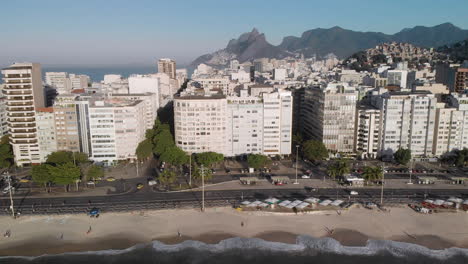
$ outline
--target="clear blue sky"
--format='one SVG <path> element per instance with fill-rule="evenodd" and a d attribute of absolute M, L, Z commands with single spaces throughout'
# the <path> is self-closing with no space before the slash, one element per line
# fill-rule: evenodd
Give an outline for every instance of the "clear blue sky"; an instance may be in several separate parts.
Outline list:
<path fill-rule="evenodd" d="M 103 64 L 124 64 L 128 63 L 149 64 L 159 57 L 172 57 L 184 64 L 198 56 L 224 47 L 229 40 L 255 27 L 266 34 L 267 40 L 273 44 L 279 44 L 284 36 L 291 35 L 299 36 L 304 31 L 319 27 L 328 28 L 336 25 L 348 29 L 363 31 L 377 31 L 392 34 L 404 28 L 418 25 L 431 26 L 447 22 L 468 30 L 468 0 L 462 0 L 329 0 L 325 1 L 303 0 L 173 0 L 167 1 L 147 0 L 114 0 L 110 1 L 90 0 L 22 0 L 20 1 L 2 1 L 0 20 L 0 66 L 17 61 L 34 61 L 46 64 L 86 64 L 90 65 Z"/>

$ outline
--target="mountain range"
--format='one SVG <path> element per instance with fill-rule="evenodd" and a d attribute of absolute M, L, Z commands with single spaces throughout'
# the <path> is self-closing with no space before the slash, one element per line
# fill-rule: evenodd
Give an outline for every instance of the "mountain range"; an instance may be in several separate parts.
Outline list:
<path fill-rule="evenodd" d="M 468 31 L 460 28 L 450 23 L 445 23 L 431 27 L 419 26 L 411 28 L 406 28 L 397 33 L 392 35 L 379 32 L 363 32 L 344 29 L 337 26 L 327 29 L 319 28 L 306 31 L 299 37 L 293 36 L 284 37 L 281 43 L 277 46 L 268 43 L 264 34 L 259 32 L 254 28 L 251 32 L 242 34 L 239 38 L 230 40 L 226 48 L 199 57 L 191 63 L 195 68 L 199 63 L 204 63 L 214 67 L 227 65 L 231 59 L 236 59 L 242 62 L 264 57 L 269 58 L 282 58 L 302 54 L 306 57 L 310 57 L 314 55 L 322 57 L 328 54 L 332 53 L 342 59 L 350 56 L 358 51 L 367 49 L 385 42 L 404 42 L 423 47 L 437 47 L 457 42 L 468 39 Z"/>

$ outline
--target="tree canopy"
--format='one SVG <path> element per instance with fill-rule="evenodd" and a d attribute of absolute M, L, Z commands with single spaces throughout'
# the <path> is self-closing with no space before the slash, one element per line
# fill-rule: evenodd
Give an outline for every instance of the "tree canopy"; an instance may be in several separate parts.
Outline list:
<path fill-rule="evenodd" d="M 88 170 L 86 175 L 88 180 L 93 180 L 97 179 L 105 177 L 104 176 L 104 171 L 102 167 L 97 165 L 91 165 L 88 169 Z"/>
<path fill-rule="evenodd" d="M 303 143 L 303 154 L 306 159 L 313 161 L 319 161 L 324 159 L 328 157 L 328 151 L 323 143 L 323 142 L 315 140 L 309 140 Z"/>
<path fill-rule="evenodd" d="M 138 160 L 144 160 L 149 158 L 152 157 L 153 153 L 153 145 L 151 141 L 151 139 L 145 139 L 139 143 L 136 149 L 136 153 Z"/>
<path fill-rule="evenodd" d="M 349 173 L 350 169 L 348 162 L 345 160 L 341 159 L 334 162 L 334 163 L 328 166 L 327 171 L 328 174 L 332 179 L 341 178 L 346 174 Z"/>
<path fill-rule="evenodd" d="M 0 139 L 0 168 L 7 168 L 14 164 L 14 158 L 12 148 L 10 144 L 9 143 L 9 137 L 10 136 L 6 135 Z"/>
<path fill-rule="evenodd" d="M 399 148 L 394 154 L 394 158 L 397 163 L 404 165 L 408 164 L 408 163 L 411 159 L 411 152 L 409 149 Z"/>
<path fill-rule="evenodd" d="M 164 185 L 168 187 L 173 183 L 176 181 L 176 174 L 174 171 L 166 170 L 160 174 L 158 178 L 161 185 Z"/>
<path fill-rule="evenodd" d="M 73 163 L 80 164 L 89 162 L 87 154 L 78 152 L 62 151 L 51 152 L 47 157 L 46 163 L 55 165 L 59 165 L 67 163 Z"/>
<path fill-rule="evenodd" d="M 271 161 L 267 156 L 259 154 L 249 154 L 247 158 L 247 162 L 249 167 L 253 168 L 258 169 L 262 168 L 268 165 Z"/>
<path fill-rule="evenodd" d="M 221 154 L 214 152 L 205 152 L 201 153 L 198 153 L 193 156 L 195 156 L 195 160 L 199 165 L 203 165 L 207 168 L 212 166 L 214 164 L 220 162 L 224 160 L 224 158 L 223 154 Z"/>
<path fill-rule="evenodd" d="M 52 181 L 57 184 L 64 185 L 66 189 L 69 184 L 75 183 L 78 179 L 79 181 L 81 174 L 80 168 L 76 166 L 72 163 L 64 163 L 66 164 L 62 164 L 55 166 L 48 166 L 49 170 L 48 170 L 52 178 Z"/>
<path fill-rule="evenodd" d="M 43 187 L 47 187 L 47 184 L 51 183 L 53 180 L 53 178 L 49 170 L 51 166 L 52 165 L 45 164 L 41 164 L 32 167 L 32 180 L 37 183 L 43 185 L 45 186 Z"/>
<path fill-rule="evenodd" d="M 383 171 L 381 167 L 377 167 L 367 166 L 365 167 L 364 167 L 362 175 L 365 180 L 368 181 L 374 181 L 379 180 L 383 178 Z"/>

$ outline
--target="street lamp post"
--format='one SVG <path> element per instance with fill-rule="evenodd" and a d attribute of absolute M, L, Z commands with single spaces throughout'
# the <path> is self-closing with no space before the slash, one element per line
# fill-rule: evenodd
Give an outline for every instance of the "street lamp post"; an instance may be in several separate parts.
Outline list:
<path fill-rule="evenodd" d="M 382 164 L 382 179 L 381 194 L 381 202 L 380 200 L 381 207 L 383 204 L 383 199 L 384 185 L 384 181 L 385 171 L 383 163 Z"/>
<path fill-rule="evenodd" d="M 191 181 L 192 183 L 192 171 L 191 167 L 192 159 L 192 155 L 193 154 L 189 153 L 189 184 L 190 188 L 192 186 Z"/>
<path fill-rule="evenodd" d="M 6 172 L 5 177 L 5 178 L 8 182 L 9 195 L 10 199 L 10 208 L 12 211 L 12 217 L 15 218 L 14 203 L 12 197 L 12 193 L 11 180 L 11 176 L 7 173 L 9 172 Z"/>
<path fill-rule="evenodd" d="M 298 164 L 298 153 L 299 145 L 296 145 L 296 159 L 295 174 L 295 180 L 294 184 L 299 184 L 298 181 L 298 174 L 297 170 Z"/>
<path fill-rule="evenodd" d="M 206 211 L 205 210 L 205 195 L 204 178 L 204 169 L 203 165 L 201 165 L 201 169 L 202 183 L 202 212 Z"/>

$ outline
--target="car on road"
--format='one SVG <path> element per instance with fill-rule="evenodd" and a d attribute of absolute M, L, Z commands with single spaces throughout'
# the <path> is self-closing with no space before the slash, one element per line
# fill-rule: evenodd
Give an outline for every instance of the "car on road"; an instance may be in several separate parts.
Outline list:
<path fill-rule="evenodd" d="M 356 191 L 350 191 L 350 195 L 358 195 L 358 192 Z"/>
<path fill-rule="evenodd" d="M 149 182 L 148 180 L 148 185 L 151 186 L 155 185 L 158 183 L 154 180 L 150 180 Z"/>
<path fill-rule="evenodd" d="M 305 174 L 300 177 L 303 179 L 310 179 L 310 176 Z"/>
<path fill-rule="evenodd" d="M 27 183 L 31 181 L 32 179 L 32 177 L 30 176 L 26 176 L 22 178 L 18 181 L 22 183 Z"/>
<path fill-rule="evenodd" d="M 141 183 L 138 183 L 136 186 L 137 189 L 141 189 L 145 186 Z"/>
<path fill-rule="evenodd" d="M 227 173 L 230 173 L 230 169 L 225 169 L 226 174 Z"/>
<path fill-rule="evenodd" d="M 95 185 L 95 182 L 91 180 L 87 182 L 87 185 Z"/>
<path fill-rule="evenodd" d="M 112 182 L 116 180 L 114 177 L 109 177 L 105 179 L 107 180 L 105 181 Z"/>

